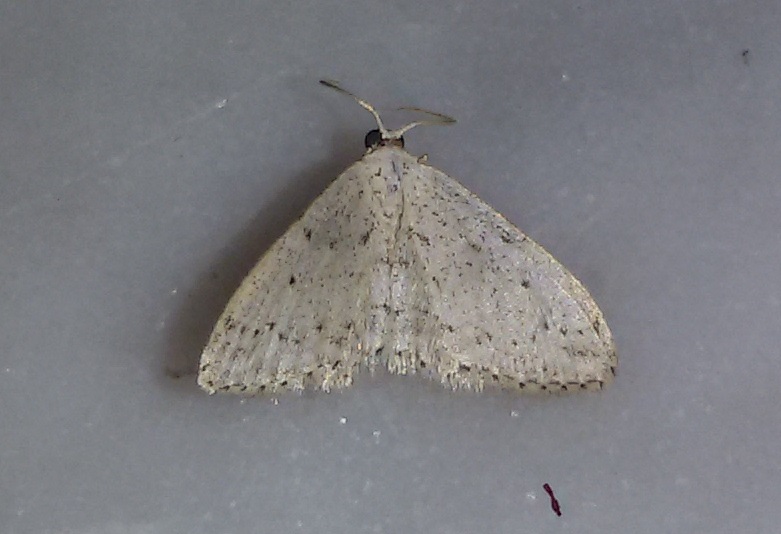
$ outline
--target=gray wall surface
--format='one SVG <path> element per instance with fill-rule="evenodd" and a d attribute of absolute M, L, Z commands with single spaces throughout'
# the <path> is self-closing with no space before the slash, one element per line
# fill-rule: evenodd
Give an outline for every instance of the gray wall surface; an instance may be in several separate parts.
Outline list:
<path fill-rule="evenodd" d="M 11 534 L 316 533 L 352 534 L 778 532 L 781 521 L 781 208 L 781 4 L 777 0 L 604 2 L 551 0 L 459 2 L 381 1 L 0 1 L 0 532 Z M 391 126 L 407 120 L 395 107 L 416 106 L 456 116 L 455 126 L 419 128 L 406 135 L 407 148 L 462 182 L 545 247 L 584 282 L 604 311 L 619 348 L 618 377 L 602 392 L 560 396 L 524 396 L 509 392 L 455 393 L 416 376 L 362 375 L 348 391 L 249 398 L 207 395 L 194 384 L 198 358 L 215 320 L 246 272 L 330 181 L 363 153 L 363 134 L 374 125 L 368 113 L 316 82 L 332 77 L 378 106 Z M 556 517 L 542 486 L 549 483 L 564 512 Z"/>

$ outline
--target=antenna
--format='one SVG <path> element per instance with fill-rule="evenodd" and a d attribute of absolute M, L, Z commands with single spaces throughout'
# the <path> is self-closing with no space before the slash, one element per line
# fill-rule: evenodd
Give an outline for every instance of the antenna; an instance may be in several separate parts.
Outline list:
<path fill-rule="evenodd" d="M 388 130 L 384 125 L 378 113 L 372 105 L 340 86 L 338 82 L 331 80 L 320 80 L 321 84 L 347 95 L 353 98 L 356 102 L 373 115 L 377 123 L 379 131 L 383 139 L 388 140 L 400 139 L 404 133 L 417 126 L 424 125 L 446 125 L 456 123 L 455 119 L 446 115 L 415 107 L 402 107 L 397 109 L 412 111 L 425 114 L 432 118 L 411 122 L 396 130 Z"/>

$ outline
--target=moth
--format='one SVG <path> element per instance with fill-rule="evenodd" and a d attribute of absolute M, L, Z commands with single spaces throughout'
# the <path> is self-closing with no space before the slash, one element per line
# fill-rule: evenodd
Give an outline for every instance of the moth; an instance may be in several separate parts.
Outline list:
<path fill-rule="evenodd" d="M 360 369 L 385 368 L 393 373 L 425 375 L 451 388 L 479 390 L 493 386 L 520 391 L 566 391 L 601 388 L 612 380 L 618 362 L 612 336 L 600 310 L 584 286 L 544 249 L 453 178 L 404 150 L 403 134 L 419 124 L 453 124 L 449 116 L 409 107 L 427 117 L 394 130 L 387 129 L 374 107 L 330 80 L 320 83 L 349 96 L 374 116 L 378 127 L 365 135 L 366 155 L 339 175 L 292 226 L 271 246 L 241 284 L 218 321 L 201 356 L 198 384 L 209 393 L 224 392 L 245 394 L 308 389 L 331 390 L 350 386 Z"/>

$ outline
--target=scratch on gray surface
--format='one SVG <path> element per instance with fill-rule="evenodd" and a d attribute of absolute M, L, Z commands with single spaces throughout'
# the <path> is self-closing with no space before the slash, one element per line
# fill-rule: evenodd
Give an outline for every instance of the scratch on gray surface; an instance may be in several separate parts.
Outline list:
<path fill-rule="evenodd" d="M 172 123 L 167 127 L 163 133 L 154 134 L 134 143 L 117 153 L 89 167 L 76 178 L 64 178 L 57 190 L 48 189 L 42 193 L 25 199 L 5 208 L 0 216 L 0 221 L 6 221 L 15 216 L 21 211 L 28 208 L 36 208 L 42 204 L 48 204 L 63 196 L 64 191 L 88 178 L 98 175 L 97 170 L 102 167 L 109 167 L 113 169 L 121 168 L 132 155 L 157 142 L 171 137 L 172 133 L 182 126 L 194 123 L 210 116 L 214 113 L 226 108 L 228 103 L 235 100 L 240 96 L 241 92 L 234 92 L 226 98 L 219 99 L 204 109 Z"/>

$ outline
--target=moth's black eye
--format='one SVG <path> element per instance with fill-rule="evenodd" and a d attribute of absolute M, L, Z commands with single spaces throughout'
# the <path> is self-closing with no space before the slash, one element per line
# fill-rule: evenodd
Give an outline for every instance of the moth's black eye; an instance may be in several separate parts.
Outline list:
<path fill-rule="evenodd" d="M 404 146 L 404 141 L 403 136 L 397 139 L 387 140 L 382 137 L 382 135 L 378 129 L 375 129 L 368 132 L 365 137 L 365 147 L 368 149 L 374 149 L 389 144 L 403 148 Z"/>
<path fill-rule="evenodd" d="M 377 128 L 368 132 L 365 137 L 365 148 L 376 148 L 381 145 L 383 141 L 381 133 Z"/>

